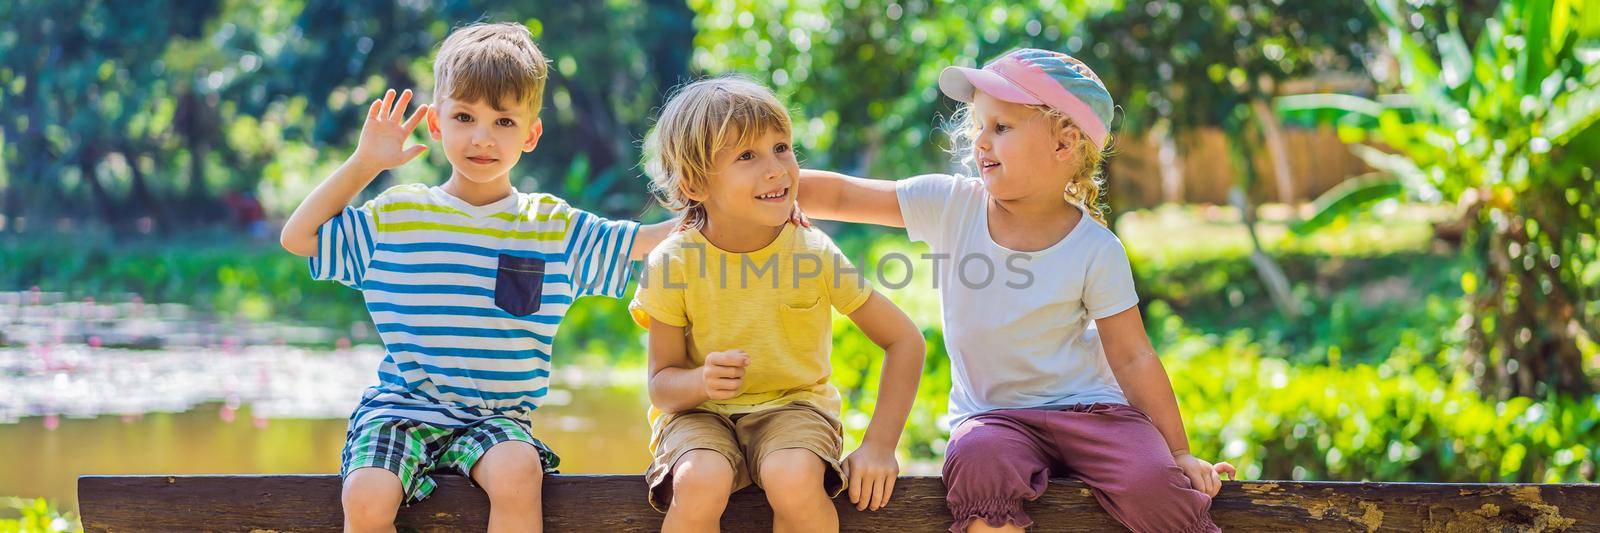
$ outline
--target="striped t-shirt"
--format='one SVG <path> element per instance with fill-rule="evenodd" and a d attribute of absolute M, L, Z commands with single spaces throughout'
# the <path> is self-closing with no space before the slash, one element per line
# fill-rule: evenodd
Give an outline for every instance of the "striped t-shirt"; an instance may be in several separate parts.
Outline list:
<path fill-rule="evenodd" d="M 319 227 L 317 253 L 309 262 L 315 279 L 336 281 L 361 291 L 387 352 L 378 369 L 378 383 L 367 390 L 351 419 L 352 428 L 377 418 L 398 417 L 454 428 L 497 415 L 527 420 L 548 392 L 552 342 L 562 318 L 576 298 L 591 295 L 622 297 L 630 274 L 630 255 L 638 227 L 636 222 L 608 220 L 572 207 L 554 195 L 516 193 L 489 205 L 474 206 L 435 187 L 414 184 L 393 187 L 360 207 L 348 207 Z"/>

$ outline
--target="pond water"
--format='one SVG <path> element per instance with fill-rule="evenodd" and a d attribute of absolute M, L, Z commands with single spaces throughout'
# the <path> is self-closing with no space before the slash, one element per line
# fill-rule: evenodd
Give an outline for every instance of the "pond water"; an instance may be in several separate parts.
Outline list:
<path fill-rule="evenodd" d="M 67 509 L 76 510 L 76 477 L 91 474 L 337 473 L 346 420 L 335 418 L 263 418 L 248 405 L 235 408 L 223 403 L 207 403 L 185 412 L 98 416 L 93 418 L 27 417 L 15 423 L 0 424 L 1 495 L 48 498 Z M 536 416 L 536 434 L 562 455 L 562 473 L 642 473 L 650 460 L 645 445 L 650 433 L 644 417 L 646 402 L 642 388 L 629 384 L 590 384 L 566 389 L 570 403 L 550 406 Z"/>
<path fill-rule="evenodd" d="M 107 474 L 336 473 L 348 415 L 365 387 L 372 382 L 383 351 L 377 345 L 318 351 L 294 347 L 296 341 L 338 338 L 334 332 L 289 325 L 208 323 L 179 306 L 69 301 L 54 294 L 0 293 L 0 403 L 0 496 L 44 497 L 75 513 L 77 475 Z M 641 473 L 648 463 L 647 399 L 642 371 L 561 367 L 558 363 L 549 397 L 535 418 L 535 432 L 563 457 L 561 471 L 568 473 Z"/>

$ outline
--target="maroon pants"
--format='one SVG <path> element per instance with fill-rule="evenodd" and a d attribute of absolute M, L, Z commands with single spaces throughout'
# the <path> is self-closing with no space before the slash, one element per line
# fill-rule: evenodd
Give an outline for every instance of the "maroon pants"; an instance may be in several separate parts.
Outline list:
<path fill-rule="evenodd" d="M 1001 410 L 988 412 L 966 420 L 953 431 L 942 473 L 947 489 L 947 503 L 954 520 L 950 531 L 961 533 L 978 518 L 995 528 L 1009 522 L 1023 528 L 1034 523 L 1022 510 L 1022 501 L 1041 497 L 1050 477 L 1065 476 L 1077 478 L 1090 487 L 1097 500 L 1114 518 L 1135 532 L 1220 532 L 1209 516 L 1210 497 L 1194 488 L 1173 459 L 1164 440 L 1147 415 L 1132 406 L 1096 403 L 1055 410 Z"/>

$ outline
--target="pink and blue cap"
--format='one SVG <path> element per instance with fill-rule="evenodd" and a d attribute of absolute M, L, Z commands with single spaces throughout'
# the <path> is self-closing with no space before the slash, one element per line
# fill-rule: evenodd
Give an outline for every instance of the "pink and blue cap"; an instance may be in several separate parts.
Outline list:
<path fill-rule="evenodd" d="M 1095 73 L 1080 61 L 1065 54 L 1046 50 L 1025 48 L 1011 51 L 990 62 L 981 69 L 948 67 L 942 71 L 939 80 L 940 90 L 951 99 L 971 104 L 975 91 L 981 91 L 997 99 L 1018 104 L 1047 106 L 1067 116 L 1102 150 L 1108 139 L 1114 104 L 1110 94 Z"/>

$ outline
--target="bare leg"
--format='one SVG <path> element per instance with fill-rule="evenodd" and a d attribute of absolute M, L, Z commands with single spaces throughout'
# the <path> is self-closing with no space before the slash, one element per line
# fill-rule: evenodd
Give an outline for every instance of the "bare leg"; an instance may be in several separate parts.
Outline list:
<path fill-rule="evenodd" d="M 774 533 L 829 531 L 839 531 L 838 514 L 824 487 L 824 478 L 827 466 L 820 457 L 806 449 L 793 448 L 775 451 L 763 458 L 759 466 L 763 488 L 774 513 Z"/>
<path fill-rule="evenodd" d="M 403 498 L 403 489 L 400 479 L 393 473 L 382 468 L 367 467 L 354 470 L 344 479 L 341 498 L 344 515 L 345 532 L 354 533 L 395 532 L 395 518 Z"/>
<path fill-rule="evenodd" d="M 537 449 L 529 443 L 518 441 L 508 441 L 493 445 L 471 469 L 471 477 L 487 494 L 490 500 L 490 511 L 488 531 L 495 533 L 542 531 L 542 511 L 541 507 L 542 467 Z"/>
<path fill-rule="evenodd" d="M 721 516 L 726 507 L 732 489 L 734 473 L 732 466 L 723 455 L 707 449 L 695 449 L 684 454 L 673 467 L 670 480 L 671 493 L 667 499 L 670 503 L 662 529 L 663 533 L 690 532 L 713 532 L 719 530 Z"/>

